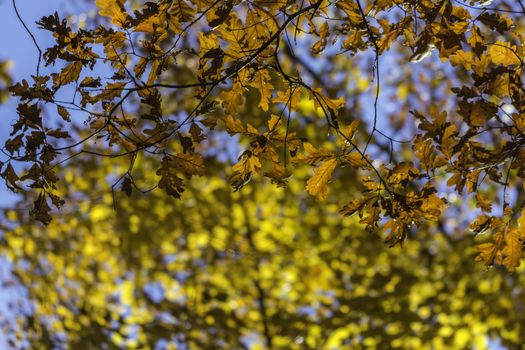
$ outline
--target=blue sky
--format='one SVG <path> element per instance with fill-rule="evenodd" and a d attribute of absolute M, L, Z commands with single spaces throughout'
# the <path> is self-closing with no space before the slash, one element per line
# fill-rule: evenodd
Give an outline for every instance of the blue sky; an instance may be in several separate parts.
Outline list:
<path fill-rule="evenodd" d="M 15 13 L 11 0 L 0 0 L 0 44 L 0 60 L 9 59 L 13 61 L 13 66 L 11 72 L 15 80 L 25 78 L 29 78 L 31 74 L 35 74 L 38 52 L 32 43 L 30 37 L 18 20 Z M 35 21 L 39 20 L 42 16 L 51 14 L 55 11 L 64 7 L 64 1 L 60 0 L 48 0 L 44 1 L 34 0 L 17 0 L 17 7 L 21 16 L 31 31 L 32 31 L 41 47 L 45 47 L 51 44 L 51 36 L 44 32 L 38 30 Z M 11 101 L 6 104 L 0 106 L 0 143 L 3 144 L 9 135 L 10 125 L 16 118 L 16 101 Z M 13 201 L 14 195 L 6 188 L 4 183 L 0 182 L 0 206 L 4 207 Z"/>
<path fill-rule="evenodd" d="M 0 0 L 0 45 L 0 60 L 9 59 L 13 61 L 13 66 L 11 72 L 15 80 L 28 77 L 35 72 L 38 52 L 32 44 L 29 36 L 17 19 L 11 0 Z M 17 6 L 22 17 L 35 36 L 42 47 L 48 46 L 51 42 L 50 36 L 43 32 L 37 31 L 35 21 L 59 9 L 64 5 L 63 1 L 53 0 L 42 1 L 34 0 L 17 0 Z M 16 101 L 11 101 L 4 105 L 0 105 L 0 144 L 4 143 L 9 134 L 10 126 L 15 119 Z M 4 183 L 0 181 L 0 206 L 4 207 L 12 203 L 15 197 L 6 187 Z M 6 303 L 10 299 L 9 294 L 6 290 L 0 289 L 0 318 L 9 317 L 6 307 Z M 0 274 L 1 279 L 6 277 L 5 260 L 0 260 L 0 269 L 5 272 Z M 0 333 L 0 349 L 6 349 L 5 335 Z"/>

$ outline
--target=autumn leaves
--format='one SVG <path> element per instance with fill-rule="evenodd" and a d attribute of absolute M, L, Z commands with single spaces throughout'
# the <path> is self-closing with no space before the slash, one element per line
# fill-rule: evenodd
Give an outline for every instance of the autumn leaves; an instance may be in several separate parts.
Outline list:
<path fill-rule="evenodd" d="M 367 228 L 372 229 L 383 223 L 389 245 L 403 242 L 412 227 L 440 219 L 446 205 L 435 189 L 444 186 L 461 194 L 465 187 L 485 216 L 493 217 L 497 201 L 506 210 L 500 219 L 514 227 L 514 217 L 508 214 L 510 206 L 519 211 L 520 205 L 498 200 L 498 193 L 517 185 L 522 175 L 522 138 L 525 95 L 523 88 L 523 35 L 514 28 L 521 23 L 497 11 L 479 11 L 451 1 L 350 1 L 261 1 L 161 0 L 140 5 L 126 1 L 95 0 L 100 15 L 110 21 L 93 29 L 75 29 L 56 14 L 42 18 L 38 25 L 52 33 L 57 44 L 44 52 L 46 65 L 62 64 L 54 73 L 16 84 L 10 91 L 20 98 L 19 118 L 5 147 L 10 156 L 1 173 L 13 189 L 25 182 L 42 191 L 35 204 L 47 223 L 48 199 L 58 205 L 57 179 L 52 170 L 61 160 L 61 153 L 71 150 L 111 157 L 129 157 L 132 164 L 140 153 L 157 158 L 158 186 L 171 196 L 181 199 L 185 186 L 183 177 L 206 176 L 208 161 L 218 161 L 205 151 L 222 131 L 237 137 L 243 147 L 237 160 L 224 166 L 233 190 L 240 190 L 254 176 L 263 175 L 278 186 L 284 186 L 302 164 L 312 168 L 304 190 L 319 201 L 328 198 L 330 182 L 337 178 L 339 169 L 348 166 L 359 181 L 341 212 L 344 216 L 356 213 Z M 441 61 L 450 63 L 450 71 L 441 84 L 447 85 L 446 93 L 425 101 L 416 94 L 420 86 L 406 87 L 406 100 L 414 104 L 399 110 L 405 120 L 418 121 L 418 129 L 408 130 L 410 143 L 403 144 L 399 160 L 388 162 L 398 141 L 379 132 L 375 123 L 384 116 L 377 113 L 377 96 L 380 86 L 379 57 L 390 50 L 405 64 L 421 47 L 434 46 Z M 373 78 L 376 86 L 373 121 L 367 120 L 362 104 L 371 102 L 348 92 L 350 71 L 362 69 L 372 52 L 375 56 L 371 70 L 360 75 Z M 498 261 L 511 269 L 516 266 L 516 242 L 509 230 L 497 230 L 498 225 L 490 229 L 495 238 L 490 255 L 485 244 L 481 257 L 487 264 Z M 48 116 L 38 107 L 43 104 L 56 106 L 52 111 L 66 124 L 64 128 L 50 128 Z M 412 74 L 421 69 L 433 73 L 439 61 L 410 64 L 403 74 Z M 82 112 L 80 132 L 69 140 L 73 113 Z M 74 90 L 73 101 L 65 103 L 54 96 L 64 87 Z M 11 162 L 24 162 L 32 166 L 27 174 L 17 175 Z M 124 190 L 129 194 L 134 172 L 131 163 Z M 84 146 L 92 139 L 102 140 L 95 151 Z M 337 72 L 309 67 L 317 61 Z M 300 107 L 306 103 L 312 105 L 312 117 Z M 312 123 L 321 131 L 313 135 L 306 131 Z M 96 71 L 101 64 L 110 74 Z M 337 63 L 343 55 L 350 64 Z M 447 174 L 441 182 L 436 173 Z M 380 143 L 386 139 L 388 152 Z M 500 255 L 502 259 L 488 259 Z"/>

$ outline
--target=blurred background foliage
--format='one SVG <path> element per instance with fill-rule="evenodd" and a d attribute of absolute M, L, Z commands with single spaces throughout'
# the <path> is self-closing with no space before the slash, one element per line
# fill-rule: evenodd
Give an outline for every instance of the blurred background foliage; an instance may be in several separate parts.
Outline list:
<path fill-rule="evenodd" d="M 13 63 L 8 60 L 4 60 L 0 59 L 0 104 L 6 102 L 8 98 L 8 93 L 7 89 L 12 83 L 11 75 L 10 75 L 9 71 L 12 64 Z"/>
<path fill-rule="evenodd" d="M 64 172 L 67 185 L 60 190 L 70 203 L 47 227 L 28 221 L 25 200 L 5 213 L 7 220 L 2 225 L 1 253 L 11 261 L 13 280 L 26 287 L 29 306 L 7 333 L 12 346 L 34 349 L 245 349 L 371 349 L 487 349 L 490 339 L 499 339 L 512 350 L 521 347 L 524 322 L 523 309 L 525 276 L 522 268 L 512 275 L 498 268 L 487 270 L 474 262 L 475 251 L 471 237 L 430 227 L 421 230 L 401 248 L 388 249 L 377 234 L 364 231 L 355 217 L 343 220 L 336 213 L 341 194 L 355 182 L 350 175 L 338 179 L 329 200 L 335 204 L 319 204 L 303 193 L 300 178 L 284 190 L 264 181 L 255 181 L 241 191 L 232 193 L 218 164 L 210 166 L 210 175 L 190 180 L 185 201 L 175 201 L 157 190 L 145 195 L 136 192 L 129 198 L 119 190 L 114 192 L 103 178 L 110 179 L 125 171 L 128 162 L 93 158 L 74 163 Z M 136 179 L 146 186 L 155 183 L 153 162 L 143 157 L 137 161 Z M 18 314 L 24 300 L 11 304 Z M 301 175 L 306 178 L 310 172 L 305 168 Z"/>

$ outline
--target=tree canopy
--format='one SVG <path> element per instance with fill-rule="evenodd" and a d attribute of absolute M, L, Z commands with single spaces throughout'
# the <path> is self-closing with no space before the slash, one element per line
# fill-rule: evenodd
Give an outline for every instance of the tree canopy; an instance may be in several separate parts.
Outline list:
<path fill-rule="evenodd" d="M 18 203 L 5 210 L 0 249 L 11 261 L 13 278 L 26 288 L 33 309 L 22 314 L 18 325 L 11 325 L 13 346 L 36 348 L 136 348 L 227 349 L 458 348 L 484 348 L 491 337 L 512 348 L 522 345 L 523 269 L 520 265 L 525 239 L 525 134 L 524 39 L 525 3 L 520 0 L 338 0 L 215 0 L 99 0 L 79 2 L 96 11 L 84 20 L 59 11 L 39 19 L 37 26 L 54 38 L 52 47 L 41 47 L 20 17 L 37 51 L 35 72 L 13 83 L 7 73 L 7 63 L 0 63 L 0 101 L 9 94 L 19 102 L 10 135 L 3 146 L 0 173 L 8 188 L 22 195 Z"/>

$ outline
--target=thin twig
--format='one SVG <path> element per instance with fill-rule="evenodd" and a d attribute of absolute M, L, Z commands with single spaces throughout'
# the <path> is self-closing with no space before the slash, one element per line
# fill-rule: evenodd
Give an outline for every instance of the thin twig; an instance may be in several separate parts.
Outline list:
<path fill-rule="evenodd" d="M 40 66 L 42 58 L 42 51 L 40 47 L 37 42 L 36 38 L 27 26 L 21 16 L 17 8 L 16 1 L 17 0 L 12 0 L 13 7 L 15 11 L 17 18 L 31 38 L 34 44 L 38 51 L 39 55 L 37 65 L 37 77 L 40 76 Z"/>

